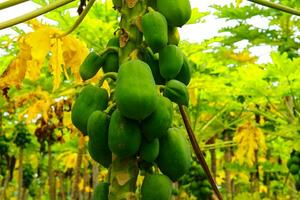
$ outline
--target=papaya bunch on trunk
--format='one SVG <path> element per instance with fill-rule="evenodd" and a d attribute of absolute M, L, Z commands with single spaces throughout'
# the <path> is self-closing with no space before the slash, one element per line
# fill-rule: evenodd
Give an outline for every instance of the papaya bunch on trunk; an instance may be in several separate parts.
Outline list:
<path fill-rule="evenodd" d="M 192 162 L 190 147 L 182 127 L 176 127 L 173 123 L 173 111 L 176 104 L 188 106 L 189 98 L 187 87 L 191 78 L 191 65 L 189 60 L 179 47 L 180 39 L 178 28 L 184 25 L 191 16 L 191 8 L 189 0 L 148 0 L 146 1 L 113 1 L 115 10 L 122 11 L 120 29 L 116 30 L 117 35 L 111 38 L 103 52 L 91 52 L 80 67 L 80 74 L 83 80 L 87 81 L 96 75 L 97 71 L 102 70 L 104 75 L 99 81 L 98 86 L 89 84 L 81 90 L 72 108 L 72 122 L 83 134 L 89 136 L 88 149 L 91 158 L 104 167 L 109 169 L 110 178 L 107 182 L 99 184 L 94 195 L 95 200 L 98 196 L 104 199 L 127 199 L 129 194 L 127 189 L 137 185 L 133 182 L 118 184 L 118 178 L 116 174 L 123 168 L 129 168 L 122 172 L 122 176 L 130 171 L 131 164 L 128 160 L 135 160 L 139 171 L 144 172 L 145 176 L 138 199 L 151 200 L 169 200 L 172 196 L 172 182 L 176 182 L 189 171 Z M 108 78 L 114 79 L 109 84 L 113 92 L 109 93 L 100 85 Z M 119 163 L 126 163 L 123 165 L 116 165 Z"/>

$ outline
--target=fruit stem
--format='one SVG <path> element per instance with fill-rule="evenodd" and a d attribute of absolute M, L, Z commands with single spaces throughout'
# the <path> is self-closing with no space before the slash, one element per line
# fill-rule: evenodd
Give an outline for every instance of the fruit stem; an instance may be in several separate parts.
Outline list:
<path fill-rule="evenodd" d="M 106 72 L 100 80 L 98 85 L 100 86 L 98 87 L 101 87 L 106 79 L 110 78 L 111 79 L 116 80 L 117 79 L 117 75 L 119 75 L 115 72 L 108 72 L 107 74 Z"/>
<path fill-rule="evenodd" d="M 208 166 L 206 162 L 203 154 L 198 144 L 197 140 L 189 122 L 188 118 L 183 106 L 182 105 L 178 105 L 183 120 L 191 143 L 194 151 L 198 160 L 206 174 L 211 185 L 213 189 L 219 200 L 221 200 L 223 199 L 221 193 L 220 193 L 216 184 L 213 178 Z"/>

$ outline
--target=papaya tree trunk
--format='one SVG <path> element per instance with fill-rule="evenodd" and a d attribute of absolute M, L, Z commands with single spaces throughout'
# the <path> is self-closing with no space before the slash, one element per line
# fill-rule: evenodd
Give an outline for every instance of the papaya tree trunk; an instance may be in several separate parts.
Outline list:
<path fill-rule="evenodd" d="M 93 189 L 95 189 L 98 183 L 99 167 L 97 166 L 99 166 L 97 162 L 93 161 L 92 162 L 92 179 Z"/>
<path fill-rule="evenodd" d="M 52 163 L 52 154 L 51 145 L 52 144 L 48 143 L 48 176 L 49 176 L 48 180 L 49 190 L 50 200 L 55 200 L 55 195 L 54 182 L 54 178 L 55 178 L 53 174 Z"/>
<path fill-rule="evenodd" d="M 23 148 L 20 148 L 19 151 L 19 161 L 18 176 L 19 176 L 18 185 L 19 189 L 18 187 L 18 199 L 21 200 L 22 200 L 22 190 L 23 186 L 22 188 L 23 178 Z"/>
<path fill-rule="evenodd" d="M 120 64 L 124 63 L 130 56 L 134 56 L 133 53 L 141 46 L 142 40 L 142 34 L 139 29 L 141 26 L 141 22 L 140 18 L 146 10 L 147 6 L 147 1 L 131 0 L 123 1 L 122 7 L 120 8 L 121 12 L 120 31 L 119 38 L 120 42 L 119 59 Z M 136 187 L 136 182 L 138 175 L 139 171 L 136 158 L 134 157 L 123 159 L 113 155 L 113 159 L 111 167 L 109 194 L 109 200 L 132 200 L 137 199 L 135 195 Z"/>
<path fill-rule="evenodd" d="M 79 190 L 80 174 L 81 162 L 82 164 L 84 149 L 84 145 L 85 141 L 84 140 L 84 136 L 81 134 L 79 139 L 78 152 L 76 163 L 74 175 L 74 182 L 73 182 L 71 198 L 73 200 L 78 200 L 79 198 Z"/>
<path fill-rule="evenodd" d="M 227 169 L 225 167 L 225 186 L 227 199 L 231 199 L 231 195 L 230 195 L 232 191 L 231 184 L 232 184 L 231 181 L 231 172 Z M 225 156 L 224 154 L 225 163 L 227 164 L 231 162 L 231 147 L 225 147 Z M 228 132 L 224 131 L 224 142 L 229 141 L 229 137 Z"/>

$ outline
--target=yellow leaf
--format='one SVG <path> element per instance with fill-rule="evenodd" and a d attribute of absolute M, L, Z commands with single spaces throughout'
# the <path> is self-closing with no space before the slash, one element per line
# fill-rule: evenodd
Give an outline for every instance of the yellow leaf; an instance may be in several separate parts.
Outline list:
<path fill-rule="evenodd" d="M 60 39 L 55 38 L 53 41 L 52 48 L 51 46 L 50 50 L 52 53 L 52 55 L 50 59 L 49 64 L 53 74 L 54 78 L 53 90 L 55 90 L 59 88 L 61 81 L 61 74 L 63 67 L 65 64 L 63 59 L 62 42 Z"/>

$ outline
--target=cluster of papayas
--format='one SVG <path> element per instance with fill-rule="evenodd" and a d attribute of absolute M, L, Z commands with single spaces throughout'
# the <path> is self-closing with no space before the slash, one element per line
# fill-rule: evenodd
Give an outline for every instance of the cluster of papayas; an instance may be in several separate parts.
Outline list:
<path fill-rule="evenodd" d="M 196 161 L 192 161 L 192 165 L 188 171 L 184 176 L 180 178 L 179 183 L 179 187 L 185 188 L 184 189 L 184 190 L 198 199 L 201 199 L 206 200 L 211 199 L 212 193 L 212 189 L 210 184 L 205 173 L 202 168 Z"/>
<path fill-rule="evenodd" d="M 113 93 L 109 94 L 105 89 L 92 85 L 88 85 L 83 88 L 75 102 L 72 109 L 72 122 L 82 133 L 89 136 L 88 149 L 92 158 L 103 166 L 109 168 L 114 157 L 122 159 L 135 158 L 139 164 L 141 171 L 146 165 L 149 169 L 155 167 L 161 171 L 155 174 L 150 170 L 143 182 L 141 190 L 141 199 L 148 200 L 170 200 L 172 195 L 172 181 L 177 181 L 188 171 L 191 165 L 191 156 L 190 147 L 185 137 L 182 129 L 173 127 L 173 102 L 180 105 L 188 105 L 189 99 L 187 87 L 190 81 L 191 75 L 190 62 L 178 46 L 180 38 L 177 27 L 184 25 L 192 15 L 189 0 L 175 0 L 170 1 L 160 0 L 147 0 L 147 9 L 141 18 L 140 23 L 131 23 L 138 27 L 138 32 L 144 36 L 145 45 L 138 46 L 136 55 L 130 54 L 130 58 L 123 59 L 122 49 L 124 45 L 124 38 L 113 37 L 107 44 L 107 51 L 101 54 L 91 52 L 80 67 L 80 74 L 83 80 L 91 79 L 102 67 L 104 74 L 115 74 L 116 78 L 110 85 Z M 94 192 L 94 197 L 100 193 L 106 197 L 109 192 L 106 184 L 100 184 L 99 188 Z M 129 2 L 113 0 L 114 8 L 120 10 L 122 6 Z"/>
<path fill-rule="evenodd" d="M 300 152 L 294 150 L 291 154 L 290 158 L 287 163 L 287 167 L 288 167 L 290 173 L 294 176 L 295 184 L 297 190 L 300 191 Z"/>

